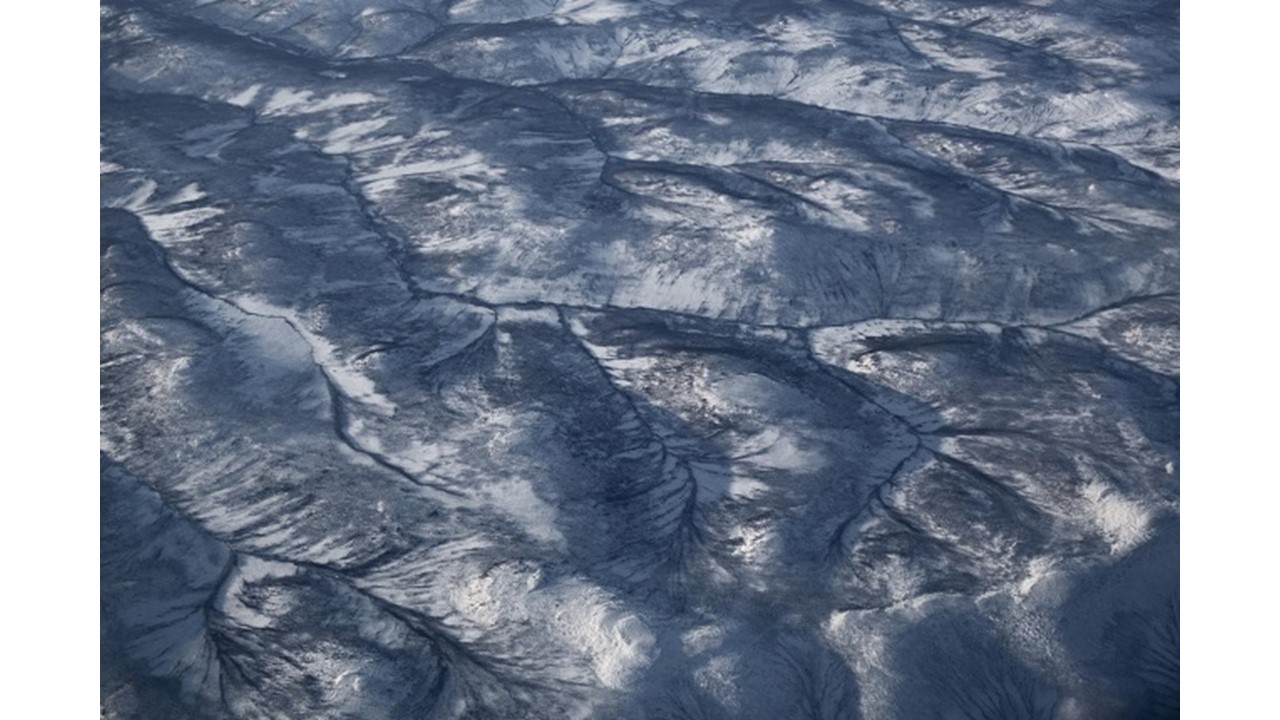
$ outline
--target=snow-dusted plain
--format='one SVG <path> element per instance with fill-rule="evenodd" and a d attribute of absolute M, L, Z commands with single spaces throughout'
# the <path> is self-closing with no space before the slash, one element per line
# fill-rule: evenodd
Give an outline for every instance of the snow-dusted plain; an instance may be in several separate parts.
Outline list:
<path fill-rule="evenodd" d="M 101 4 L 101 579 L 102 705 L 105 718 L 297 718 L 1083 720 L 1176 717 L 1179 685 L 1178 4 L 1164 0 L 910 0 L 721 2 L 669 0 L 113 0 Z"/>

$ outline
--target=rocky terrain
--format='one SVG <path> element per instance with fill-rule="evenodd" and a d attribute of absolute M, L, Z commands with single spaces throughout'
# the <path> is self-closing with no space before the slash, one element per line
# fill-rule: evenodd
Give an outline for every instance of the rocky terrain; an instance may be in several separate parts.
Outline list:
<path fill-rule="evenodd" d="M 1178 716 L 1179 345 L 1179 6 L 1157 0 L 710 2 L 671 0 L 139 0 L 101 4 L 101 699 L 106 718 L 401 718 L 1098 719 Z"/>

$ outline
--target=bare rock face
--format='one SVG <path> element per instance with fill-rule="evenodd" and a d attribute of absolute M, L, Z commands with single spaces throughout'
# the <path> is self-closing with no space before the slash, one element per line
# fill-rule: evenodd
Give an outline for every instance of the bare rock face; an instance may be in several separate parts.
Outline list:
<path fill-rule="evenodd" d="M 1178 7 L 1165 1 L 867 2 L 136 0 L 101 4 L 102 707 L 109 718 L 672 718 L 1059 719 L 1175 717 L 1178 713 L 1179 317 Z"/>

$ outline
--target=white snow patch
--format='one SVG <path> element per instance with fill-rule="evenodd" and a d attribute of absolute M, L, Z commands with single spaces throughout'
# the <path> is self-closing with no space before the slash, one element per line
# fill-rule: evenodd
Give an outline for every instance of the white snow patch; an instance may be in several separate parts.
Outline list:
<path fill-rule="evenodd" d="M 681 641 L 685 654 L 690 657 L 697 656 L 719 647 L 723 642 L 726 636 L 726 631 L 723 626 L 713 624 L 700 626 L 684 632 L 681 636 Z"/>
<path fill-rule="evenodd" d="M 1113 488 L 1099 481 L 1093 481 L 1083 488 L 1082 494 L 1093 508 L 1095 523 L 1109 542 L 1113 554 L 1121 554 L 1132 550 L 1148 537 L 1151 523 L 1151 513 L 1138 503 L 1123 497 Z"/>
<path fill-rule="evenodd" d="M 564 547 L 565 539 L 556 526 L 557 509 L 536 494 L 534 486 L 530 481 L 519 478 L 510 478 L 505 480 L 493 483 L 475 492 L 475 497 L 483 499 L 500 512 L 516 520 L 532 538 Z"/>
<path fill-rule="evenodd" d="M 262 109 L 263 115 L 300 114 L 320 113 L 344 107 L 369 104 L 379 101 L 378 96 L 364 92 L 346 92 L 336 93 L 320 98 L 315 98 L 313 91 L 282 88 L 274 93 Z"/>
<path fill-rule="evenodd" d="M 475 151 L 470 151 L 459 157 L 426 160 L 400 165 L 394 165 L 362 177 L 362 181 L 371 183 L 379 181 L 408 176 L 451 172 L 474 167 L 482 167 L 486 169 L 491 169 L 484 162 L 484 155 Z"/>
<path fill-rule="evenodd" d="M 736 714 L 741 710 L 739 672 L 742 657 L 737 653 L 727 653 L 712 657 L 694 672 L 694 678 L 697 685 L 731 713 Z"/>
<path fill-rule="evenodd" d="M 242 107 L 248 107 L 255 99 L 263 87 L 262 84 L 254 84 L 237 94 L 227 98 L 227 102 L 234 105 Z"/>
<path fill-rule="evenodd" d="M 623 18 L 633 15 L 637 11 L 635 5 L 613 0 L 563 0 L 555 11 L 555 15 L 580 24 L 595 24 Z"/>
<path fill-rule="evenodd" d="M 406 142 L 406 138 L 399 135 L 386 136 L 375 135 L 376 131 L 390 123 L 391 118 L 381 117 L 342 125 L 330 131 L 325 139 L 324 152 L 331 154 L 347 154 L 365 152 Z"/>
<path fill-rule="evenodd" d="M 217 610 L 241 626 L 251 628 L 264 628 L 272 625 L 272 618 L 287 613 L 292 603 L 284 594 L 271 594 L 255 603 L 252 607 L 244 603 L 240 597 L 247 585 L 267 579 L 289 577 L 297 574 L 299 568 L 289 563 L 265 560 L 252 556 L 242 556 L 232 573 L 216 603 Z"/>
<path fill-rule="evenodd" d="M 288 321 L 311 349 L 314 362 L 322 369 L 328 379 L 347 397 L 386 416 L 392 416 L 397 408 L 394 402 L 378 391 L 374 382 L 359 372 L 347 366 L 337 354 L 337 349 L 323 337 L 311 332 L 293 310 L 273 305 L 263 300 L 250 296 L 241 296 L 236 299 L 239 306 L 252 313 L 280 318 Z"/>

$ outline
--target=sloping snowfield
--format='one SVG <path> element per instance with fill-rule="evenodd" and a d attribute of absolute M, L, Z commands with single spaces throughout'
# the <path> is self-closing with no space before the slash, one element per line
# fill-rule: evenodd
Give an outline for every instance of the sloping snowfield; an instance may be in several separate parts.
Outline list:
<path fill-rule="evenodd" d="M 612 719 L 1116 720 L 1177 717 L 1179 678 L 1179 6 L 1163 0 L 732 2 L 665 0 L 136 0 L 101 4 L 101 688 L 103 716 L 115 719 Z"/>

